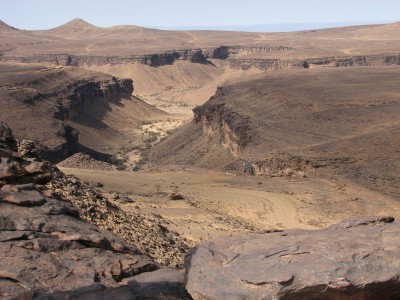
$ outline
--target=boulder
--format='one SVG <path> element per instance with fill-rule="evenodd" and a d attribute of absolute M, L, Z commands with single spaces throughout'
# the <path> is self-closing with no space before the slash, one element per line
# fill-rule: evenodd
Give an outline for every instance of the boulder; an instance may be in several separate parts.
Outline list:
<path fill-rule="evenodd" d="M 35 300 L 56 300 L 75 299 L 98 300 L 104 300 L 115 299 L 120 300 L 143 299 L 154 299 L 171 300 L 175 299 L 188 300 L 192 299 L 187 293 L 182 283 L 183 279 L 183 272 L 172 268 L 163 268 L 153 272 L 143 273 L 135 277 L 134 281 L 131 279 L 126 282 L 126 284 L 118 287 L 112 287 L 106 288 L 104 285 L 97 283 L 90 286 L 66 292 L 58 292 L 39 295 Z"/>
<path fill-rule="evenodd" d="M 11 130 L 5 123 L 1 122 L 0 123 L 0 148 L 9 150 L 14 151 L 16 152 L 18 148 L 17 147 L 17 142 L 15 139 Z"/>
<path fill-rule="evenodd" d="M 40 183 L 47 183 L 52 177 L 52 173 L 59 171 L 49 163 L 45 161 L 41 161 L 38 157 L 33 144 L 27 141 L 20 142 L 20 149 L 18 149 L 18 144 L 13 135 L 9 127 L 0 121 L 0 181 L 19 183 L 27 183 L 31 182 Z"/>
<path fill-rule="evenodd" d="M 190 250 L 185 259 L 186 276 L 185 280 L 187 289 L 194 299 L 342 299 L 400 299 L 400 258 L 399 245 L 400 224 L 390 217 L 373 217 L 360 220 L 350 219 L 324 229 L 312 231 L 302 230 L 290 230 L 261 234 L 249 234 L 234 236 L 201 244 Z"/>

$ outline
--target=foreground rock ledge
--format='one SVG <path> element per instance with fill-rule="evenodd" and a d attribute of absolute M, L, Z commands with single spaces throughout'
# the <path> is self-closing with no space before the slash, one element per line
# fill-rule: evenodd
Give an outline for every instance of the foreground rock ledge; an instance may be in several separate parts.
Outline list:
<path fill-rule="evenodd" d="M 400 299 L 400 237 L 400 224 L 391 217 L 373 217 L 364 219 L 350 219 L 318 231 L 292 230 L 263 234 L 247 234 L 202 244 L 192 249 L 185 258 L 186 275 L 185 280 L 187 289 L 194 299 L 363 299 Z"/>
<path fill-rule="evenodd" d="M 86 222 L 80 217 L 81 211 L 67 199 L 48 189 L 46 183 L 57 178 L 66 177 L 58 169 L 38 157 L 33 144 L 27 141 L 17 142 L 8 126 L 0 121 L 0 299 L 19 299 L 23 300 L 38 299 L 44 300 L 53 299 L 160 299 L 164 300 L 189 299 L 183 285 L 183 273 L 173 268 L 166 268 L 147 257 L 136 246 L 128 244 L 116 235 Z"/>

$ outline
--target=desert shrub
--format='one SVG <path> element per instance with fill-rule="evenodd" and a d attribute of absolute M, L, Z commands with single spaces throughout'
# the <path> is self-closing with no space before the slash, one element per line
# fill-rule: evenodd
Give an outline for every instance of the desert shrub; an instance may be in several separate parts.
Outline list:
<path fill-rule="evenodd" d="M 169 197 L 170 200 L 182 200 L 186 198 L 181 194 L 179 193 L 171 193 Z"/>

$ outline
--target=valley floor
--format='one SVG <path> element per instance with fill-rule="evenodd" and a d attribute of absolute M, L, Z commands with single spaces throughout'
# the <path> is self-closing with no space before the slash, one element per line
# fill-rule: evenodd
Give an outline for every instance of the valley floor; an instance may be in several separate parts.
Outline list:
<path fill-rule="evenodd" d="M 194 242 L 208 240 L 236 232 L 261 231 L 291 228 L 315 229 L 327 226 L 347 217 L 371 215 L 382 215 L 389 214 L 395 217 L 400 216 L 400 209 L 394 200 L 350 182 L 346 182 L 338 178 L 328 178 L 320 176 L 298 179 L 244 175 L 235 175 L 197 169 L 162 170 L 158 169 L 142 172 L 120 171 L 98 171 L 67 168 L 61 168 L 64 173 L 74 175 L 85 181 L 104 184 L 104 192 L 112 197 L 117 194 L 122 198 L 125 196 L 134 199 L 134 203 L 125 203 L 119 200 L 114 201 L 126 211 L 136 211 L 147 215 L 152 214 L 160 215 L 168 221 L 168 230 L 174 230 L 184 237 Z M 181 200 L 170 200 L 173 194 L 183 196 Z"/>
<path fill-rule="evenodd" d="M 259 232 L 294 228 L 315 229 L 325 227 L 345 218 L 373 215 L 389 215 L 400 218 L 400 209 L 397 201 L 390 197 L 362 186 L 352 181 L 320 171 L 316 169 L 305 178 L 272 177 L 225 173 L 203 169 L 173 168 L 152 169 L 147 166 L 148 150 L 178 127 L 190 121 L 193 115 L 192 110 L 197 103 L 188 100 L 199 99 L 206 101 L 209 91 L 215 92 L 216 82 L 205 88 L 171 88 L 166 91 L 140 96 L 144 101 L 168 113 L 163 119 L 143 122 L 138 130 L 138 139 L 122 147 L 119 152 L 120 157 L 125 160 L 126 171 L 85 170 L 78 164 L 69 166 L 74 168 L 61 168 L 63 172 L 76 176 L 95 185 L 100 182 L 104 185 L 103 192 L 125 211 L 131 211 L 145 215 L 159 215 L 168 221 L 168 231 L 175 231 L 193 243 L 204 241 L 239 232 Z M 227 72 L 218 82 L 222 83 L 232 79 Z M 181 195 L 178 200 L 171 199 L 173 195 Z M 134 203 L 122 201 L 127 198 L 133 199 Z"/>

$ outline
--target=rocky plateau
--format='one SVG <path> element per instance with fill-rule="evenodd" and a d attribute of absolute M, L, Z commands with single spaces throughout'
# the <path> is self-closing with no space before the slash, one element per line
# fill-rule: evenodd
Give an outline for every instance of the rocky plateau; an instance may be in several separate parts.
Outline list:
<path fill-rule="evenodd" d="M 109 65 L 136 63 L 157 67 L 172 64 L 180 59 L 194 63 L 211 64 L 213 60 L 225 60 L 230 68 L 245 69 L 253 67 L 263 70 L 276 70 L 293 68 L 366 66 L 389 65 L 399 65 L 396 43 L 393 39 L 399 23 L 354 27 L 344 32 L 340 29 L 333 29 L 287 33 L 254 33 L 187 31 L 165 31 L 129 26 L 105 28 L 99 28 L 78 18 L 56 28 L 39 31 L 23 31 L 10 26 L 2 22 L 1 31 L 6 43 L 0 47 L 0 61 L 7 62 L 36 63 L 47 63 L 56 65 L 73 66 Z M 333 44 L 332 37 L 342 35 L 347 41 L 336 40 Z M 104 41 L 108 39 L 113 39 L 113 48 Z M 311 40 L 319 40 L 319 48 L 312 44 Z M 384 45 L 379 40 L 383 38 L 388 42 Z M 349 53 L 349 45 L 353 51 Z"/>

